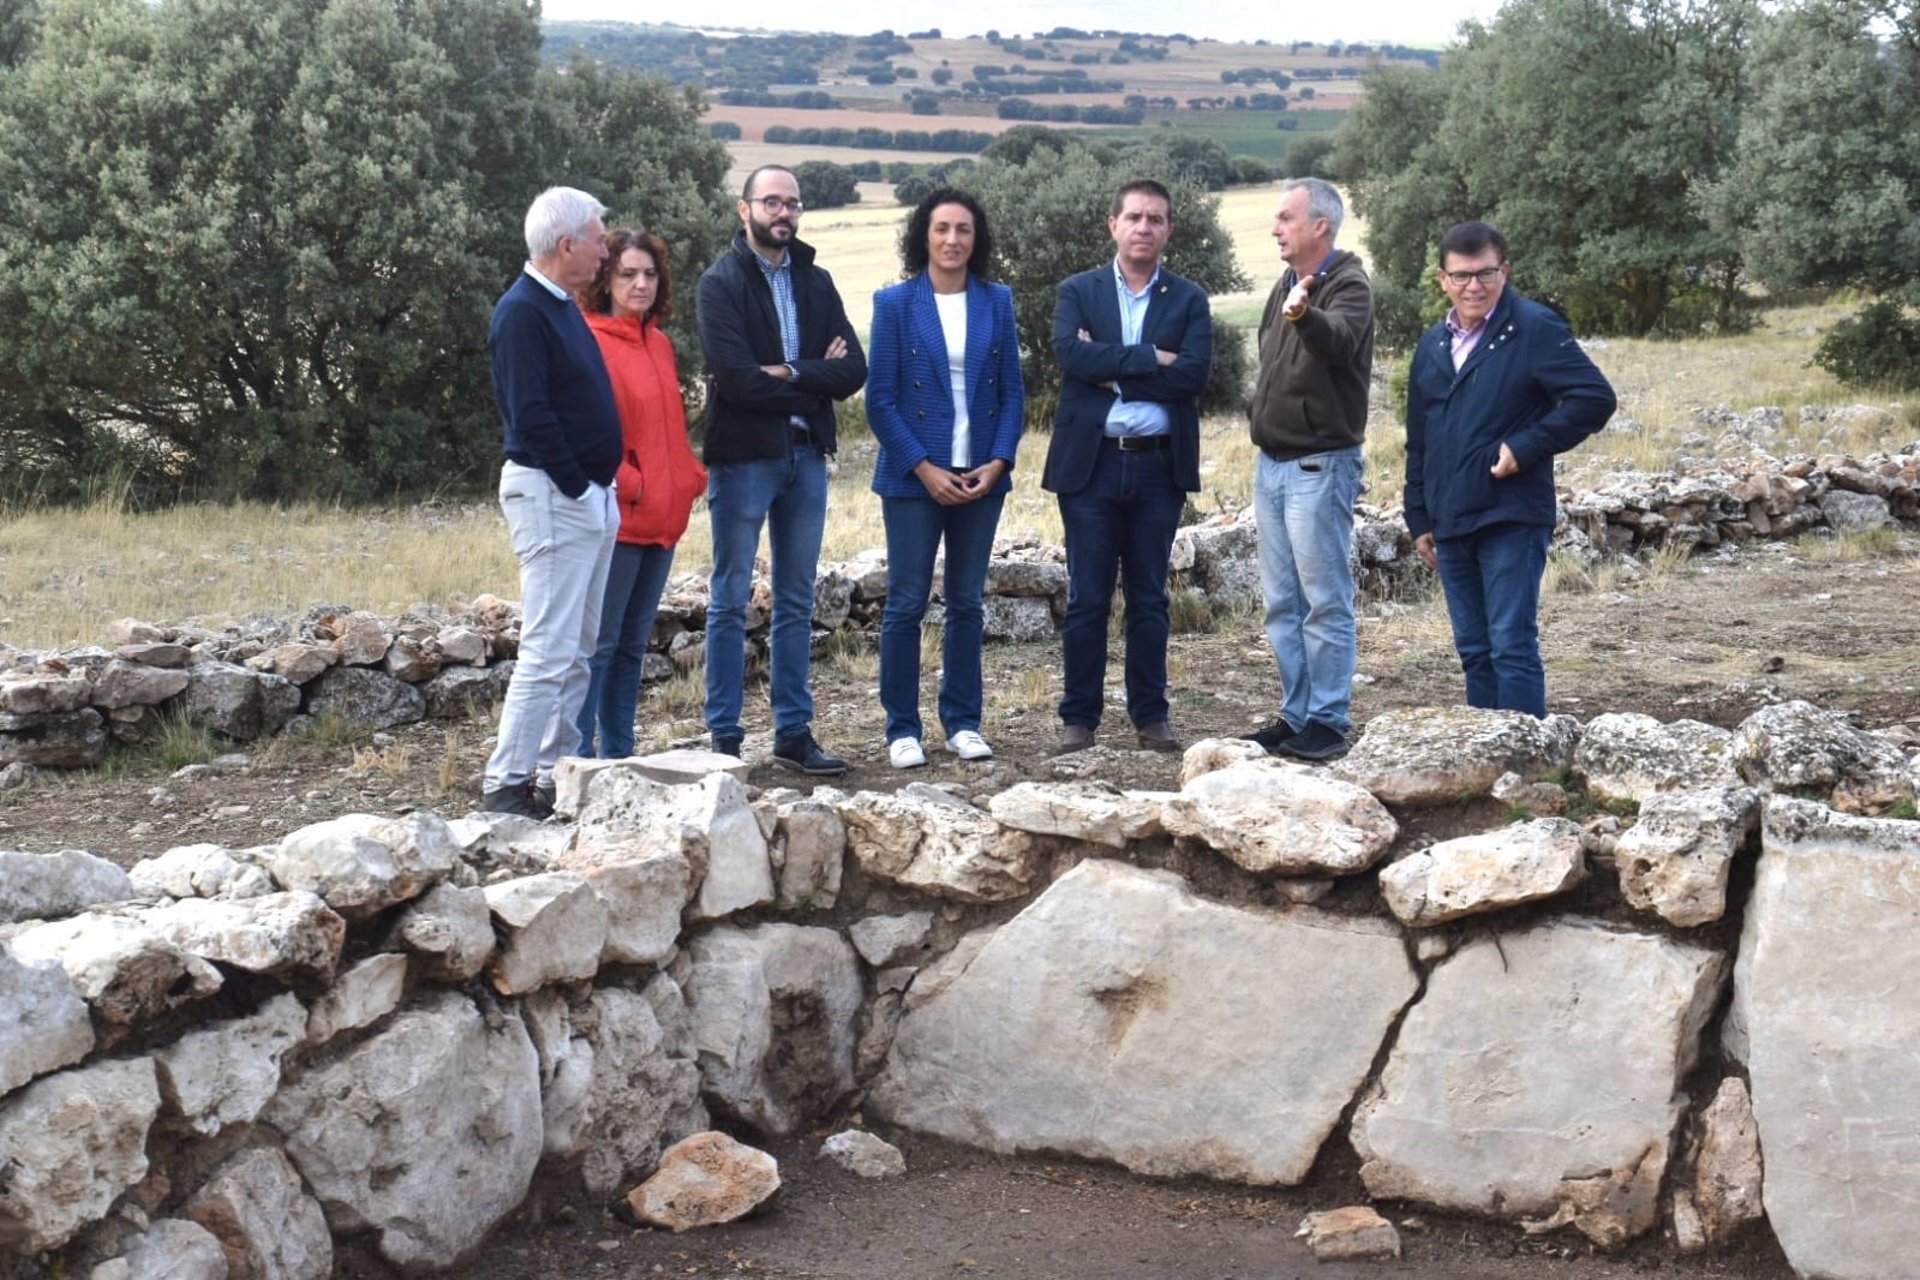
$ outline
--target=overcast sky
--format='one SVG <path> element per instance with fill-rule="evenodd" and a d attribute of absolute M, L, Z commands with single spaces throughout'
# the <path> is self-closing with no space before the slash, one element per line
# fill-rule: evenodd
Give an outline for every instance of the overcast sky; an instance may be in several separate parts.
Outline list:
<path fill-rule="evenodd" d="M 718 27 L 758 27 L 776 30 L 830 30 L 861 34 L 888 27 L 900 32 L 937 27 L 948 37 L 980 34 L 989 29 L 1026 35 L 1060 26 L 1166 33 L 1178 31 L 1200 38 L 1251 41 L 1261 38 L 1277 43 L 1300 39 L 1324 42 L 1336 39 L 1432 44 L 1450 41 L 1460 21 L 1469 17 L 1490 18 L 1500 0 L 1337 0 L 1333 3 L 1281 5 L 1277 0 L 1236 0 L 1204 5 L 1169 4 L 1162 0 L 976 0 L 960 5 L 903 5 L 897 0 L 836 0 L 831 4 L 808 5 L 787 0 L 733 0 L 709 6 L 694 6 L 658 0 L 544 0 L 543 13 L 551 19 L 693 23 L 702 19 Z"/>

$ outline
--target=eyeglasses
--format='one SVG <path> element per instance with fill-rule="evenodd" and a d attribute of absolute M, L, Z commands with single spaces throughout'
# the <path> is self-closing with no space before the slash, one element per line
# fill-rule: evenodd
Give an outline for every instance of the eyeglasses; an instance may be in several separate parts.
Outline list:
<path fill-rule="evenodd" d="M 776 216 L 784 211 L 798 216 L 804 209 L 803 202 L 799 199 L 784 199 L 778 196 L 768 195 L 755 201 L 767 215 Z"/>
<path fill-rule="evenodd" d="M 1458 271 L 1442 272 L 1443 276 L 1455 287 L 1464 287 L 1476 281 L 1483 286 L 1490 287 L 1502 278 L 1505 268 L 1503 264 L 1474 271 Z"/>

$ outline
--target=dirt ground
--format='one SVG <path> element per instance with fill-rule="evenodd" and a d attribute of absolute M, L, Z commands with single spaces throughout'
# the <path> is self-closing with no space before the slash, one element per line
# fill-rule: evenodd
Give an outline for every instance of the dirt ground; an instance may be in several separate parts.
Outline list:
<path fill-rule="evenodd" d="M 594 1204 L 561 1202 L 519 1214 L 461 1274 L 479 1280 L 574 1276 L 730 1275 L 895 1280 L 956 1276 L 1212 1280 L 1400 1274 L 1419 1277 L 1735 1276 L 1767 1280 L 1792 1274 L 1764 1231 L 1731 1255 L 1676 1263 L 1651 1245 L 1605 1256 L 1565 1233 L 1534 1240 L 1503 1226 L 1383 1205 L 1402 1228 L 1407 1257 L 1401 1264 L 1316 1264 L 1291 1235 L 1303 1212 L 1363 1200 L 1351 1152 L 1336 1134 L 1307 1190 L 1276 1192 L 1194 1182 L 1151 1181 L 1079 1161 L 997 1158 L 909 1134 L 886 1132 L 908 1155 L 904 1179 L 866 1184 L 817 1159 L 818 1139 L 834 1128 L 773 1145 L 787 1186 L 770 1211 L 746 1223 L 681 1237 L 632 1229 Z M 1920 593 L 1920 560 L 1911 553 L 1854 561 L 1815 560 L 1802 548 L 1759 547 L 1646 574 L 1640 581 L 1550 594 L 1542 619 L 1552 708 L 1584 718 L 1625 709 L 1730 726 L 1767 702 L 1796 698 L 1855 713 L 1861 727 L 1920 723 L 1920 634 L 1910 612 Z M 97 771 L 43 774 L 0 796 L 0 847 L 41 851 L 80 847 L 126 864 L 184 842 L 215 841 L 237 848 L 271 841 L 298 825 L 350 811 L 466 811 L 475 800 L 490 729 L 477 723 L 411 726 L 373 740 L 252 747 L 249 760 L 179 781 L 150 760 L 127 756 Z M 1000 751 L 996 762 L 964 765 L 932 748 L 929 768 L 903 773 L 887 768 L 871 647 L 839 643 L 816 665 L 817 736 L 855 761 L 847 789 L 956 781 L 975 793 L 1052 773 L 1059 683 L 1057 645 L 989 647 L 987 735 Z M 1257 620 L 1250 612 L 1214 618 L 1213 629 L 1175 635 L 1171 655 L 1173 724 L 1186 738 L 1243 733 L 1273 717 L 1279 689 Z M 1396 707 L 1457 703 L 1462 692 L 1442 609 L 1430 602 L 1370 607 L 1363 622 L 1357 721 Z M 1116 690 L 1094 761 L 1098 775 L 1126 785 L 1172 787 L 1178 759 L 1134 750 Z M 749 695 L 748 757 L 765 759 L 765 695 Z M 374 1279 L 387 1273 L 364 1256 L 343 1260 L 340 1275 Z M 761 763 L 752 781 L 769 787 L 793 780 Z"/>

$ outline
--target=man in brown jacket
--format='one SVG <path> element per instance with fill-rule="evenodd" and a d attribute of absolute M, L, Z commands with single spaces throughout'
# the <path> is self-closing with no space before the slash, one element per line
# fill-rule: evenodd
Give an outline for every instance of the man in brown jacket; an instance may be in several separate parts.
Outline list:
<path fill-rule="evenodd" d="M 1333 247 L 1345 212 L 1334 187 L 1315 177 L 1285 182 L 1272 231 L 1288 268 L 1273 288 L 1260 324 L 1258 374 L 1250 410 L 1252 441 L 1260 449 L 1255 482 L 1259 561 L 1265 604 L 1265 625 L 1282 684 L 1281 717 L 1249 737 L 1271 751 L 1314 761 L 1335 758 L 1349 749 L 1351 687 L 1357 652 L 1351 553 L 1353 510 L 1363 479 L 1362 450 L 1374 340 L 1374 309 L 1370 282 L 1356 255 Z"/>

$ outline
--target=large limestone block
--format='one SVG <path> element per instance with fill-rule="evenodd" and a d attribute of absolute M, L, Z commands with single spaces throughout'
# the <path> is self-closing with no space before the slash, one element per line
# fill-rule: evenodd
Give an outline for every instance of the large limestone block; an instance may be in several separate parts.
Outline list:
<path fill-rule="evenodd" d="M 334 1269 L 332 1240 L 320 1204 L 306 1193 L 299 1176 L 282 1152 L 275 1148 L 254 1148 L 241 1153 L 221 1166 L 185 1205 L 185 1214 L 212 1234 L 220 1242 L 232 1280 L 328 1280 Z"/>
<path fill-rule="evenodd" d="M 684 990 L 706 1096 L 713 1106 L 760 1130 L 778 1134 L 789 1133 L 825 1114 L 852 1089 L 855 1022 L 863 997 L 858 961 L 847 941 L 834 930 L 779 924 L 763 924 L 744 928 L 720 926 L 694 937 L 687 948 L 692 962 Z"/>
<path fill-rule="evenodd" d="M 188 668 L 189 682 L 176 704 L 185 715 L 231 738 L 244 741 L 275 734 L 300 710 L 300 687 L 282 677 L 223 662 L 202 662 Z"/>
<path fill-rule="evenodd" d="M 1361 787 L 1329 776 L 1322 770 L 1275 761 L 1234 764 L 1196 777 L 1162 805 L 1162 823 L 1171 834 L 1201 841 L 1249 871 L 1287 875 L 1346 875 L 1366 870 L 1379 859 L 1397 836 L 1398 825 L 1382 803 Z"/>
<path fill-rule="evenodd" d="M 525 1197 L 540 1155 L 543 1134 L 537 1057 L 520 1018 L 504 1011 L 488 1019 L 458 993 L 440 992 L 393 1019 L 386 1028 L 339 1058 L 284 1086 L 266 1117 L 284 1135 L 287 1153 L 323 1206 L 336 1233 L 372 1230 L 382 1255 L 402 1269 L 447 1269 L 469 1252 Z"/>
<path fill-rule="evenodd" d="M 1199 898 L 1174 874 L 1098 860 L 1082 862 L 998 931 L 958 947 L 942 970 L 916 979 L 887 1064 L 867 1103 L 867 1115 L 1001 1152 L 1048 1149 L 1110 1160 L 1154 1176 L 1202 1176 L 1265 1185 L 1298 1184 L 1361 1083 L 1393 1020 L 1417 988 L 1398 933 L 1377 921 L 1338 918 L 1304 907 L 1281 912 L 1236 908 Z"/>
<path fill-rule="evenodd" d="M 315 894 L 295 890 L 243 900 L 186 899 L 143 912 L 141 918 L 183 949 L 205 959 L 270 976 L 328 982 L 336 968 L 345 939 L 346 923 Z"/>
<path fill-rule="evenodd" d="M 1762 828 L 1762 850 L 1744 920 L 1737 996 L 1746 1020 L 1749 1079 L 1765 1164 L 1764 1204 L 1774 1232 L 1798 1273 L 1854 1280 L 1894 1280 L 1914 1274 L 1914 1203 L 1920 1199 L 1920 1163 L 1913 1158 L 1920 1127 L 1920 1005 L 1908 976 L 1920 965 L 1920 823 L 1845 817 L 1815 803 L 1775 796 L 1767 802 Z"/>
<path fill-rule="evenodd" d="M 340 660 L 339 650 L 329 646 L 293 642 L 275 646 L 246 660 L 246 667 L 280 676 L 297 685 L 303 685 L 319 676 Z"/>
<path fill-rule="evenodd" d="M 1914 776 L 1903 751 L 1891 741 L 1852 727 L 1842 716 L 1801 700 L 1761 708 L 1735 729 L 1732 749 L 1740 774 L 1749 781 L 1777 792 L 1816 790 L 1830 795 L 1833 807 L 1855 813 L 1876 813 L 1914 795 Z"/>
<path fill-rule="evenodd" d="M 836 903 L 841 886 L 847 842 L 845 825 L 836 809 L 817 794 L 808 797 L 790 793 L 773 804 L 774 829 L 769 852 L 777 871 L 776 907 L 781 910 L 830 910 Z"/>
<path fill-rule="evenodd" d="M 459 860 L 459 846 L 447 822 L 432 813 L 417 812 L 396 819 L 370 814 L 350 814 L 300 828 L 284 837 L 269 859 L 269 866 L 283 888 L 315 893 L 351 922 L 366 919 L 393 905 L 415 897 L 446 876 Z"/>
<path fill-rule="evenodd" d="M 1191 744 L 1184 750 L 1179 780 L 1181 787 L 1208 773 L 1240 763 L 1264 762 L 1271 758 L 1267 750 L 1251 740 L 1242 738 L 1205 738 Z"/>
<path fill-rule="evenodd" d="M 186 672 L 115 658 L 97 675 L 89 702 L 104 710 L 114 710 L 132 706 L 154 706 L 178 694 L 186 687 L 189 679 Z"/>
<path fill-rule="evenodd" d="M 111 862 L 81 850 L 65 850 L 49 854 L 0 851 L 0 924 L 33 919 L 56 919 L 69 916 L 98 904 L 123 901 L 136 895 L 127 873 Z"/>
<path fill-rule="evenodd" d="M 774 901 L 775 891 L 767 841 L 749 803 L 744 785 L 730 774 L 714 773 L 691 785 L 663 784 L 627 769 L 608 769 L 592 776 L 565 864 L 576 869 L 635 861 L 643 857 L 675 852 L 687 861 L 698 888 L 686 911 L 689 920 L 711 920 Z"/>
<path fill-rule="evenodd" d="M 1642 803 L 1635 824 L 1617 840 L 1614 855 L 1624 899 L 1638 910 L 1650 911 L 1678 927 L 1691 927 L 1719 920 L 1724 914 L 1732 865 L 1745 847 L 1759 816 L 1759 796 L 1747 787 L 1728 785 L 1710 789 L 1672 791 L 1656 794 Z"/>
<path fill-rule="evenodd" d="M 502 935 L 501 947 L 491 966 L 491 983 L 503 995 L 523 994 L 551 982 L 569 982 L 591 978 L 597 972 L 607 933 L 607 912 L 599 897 L 580 875 L 570 872 L 553 872 L 495 883 L 484 888 L 487 903 Z"/>
<path fill-rule="evenodd" d="M 228 850 L 216 844 L 202 843 L 171 848 L 154 857 L 140 860 L 127 873 L 135 892 L 145 896 L 250 898 L 273 892 L 280 888 L 268 870 L 236 857 Z"/>
<path fill-rule="evenodd" d="M 92 682 L 84 672 L 65 673 L 50 671 L 0 673 L 0 713 L 19 715 L 41 715 L 73 712 L 87 705 L 91 699 Z"/>
<path fill-rule="evenodd" d="M 321 1044 L 343 1033 L 371 1025 L 398 1007 L 403 997 L 408 966 L 407 957 L 400 953 L 385 953 L 370 957 L 341 973 L 332 987 L 315 1001 L 306 1022 L 305 1037 L 309 1044 Z"/>
<path fill-rule="evenodd" d="M 1699 790 L 1738 783 L 1730 731 L 1692 720 L 1677 720 L 1665 723 L 1639 713 L 1609 713 L 1596 716 L 1583 727 L 1574 754 L 1574 767 L 1593 797 L 1601 800 L 1643 802 L 1660 792 L 1679 789 Z"/>
<path fill-rule="evenodd" d="M 837 802 L 851 849 L 866 874 L 938 896 L 973 902 L 1000 902 L 1027 894 L 1036 876 L 1038 859 L 1035 838 L 1026 832 L 1006 830 L 988 813 L 933 788 L 913 784 L 892 795 L 862 791 Z"/>
<path fill-rule="evenodd" d="M 593 776 L 608 769 L 624 770 L 667 785 L 697 784 L 710 774 L 725 773 L 746 784 L 752 767 L 741 758 L 703 749 L 676 749 L 620 759 L 563 758 L 554 770 L 555 811 L 566 817 L 576 817 L 587 801 L 588 786 Z"/>
<path fill-rule="evenodd" d="M 52 962 L 24 963 L 4 946 L 0 946 L 0 1010 L 7 1011 L 0 1019 L 0 1098 L 43 1073 L 80 1061 L 93 1049 L 95 1040 L 87 1005 L 62 967 Z"/>
<path fill-rule="evenodd" d="M 1444 840 L 1391 864 L 1380 873 L 1379 884 L 1390 911 L 1405 924 L 1424 927 L 1553 896 L 1574 888 L 1586 877 L 1586 863 L 1580 826 L 1562 818 L 1547 818 L 1517 824 L 1490 832 Z"/>
<path fill-rule="evenodd" d="M 485 668 L 461 666 L 447 668 L 423 687 L 428 717 L 435 719 L 464 719 L 483 713 L 505 697 L 515 665 L 511 660 Z"/>
<path fill-rule="evenodd" d="M 103 1021 L 120 1026 L 138 1025 L 185 1003 L 210 995 L 222 986 L 222 978 L 213 965 L 174 942 L 162 930 L 135 919 L 99 914 L 89 914 L 27 927 L 8 940 L 16 957 L 30 964 L 51 963 L 61 966 L 79 993 Z"/>
<path fill-rule="evenodd" d="M 308 1014 L 293 994 L 283 992 L 250 1016 L 186 1033 L 173 1043 L 154 1052 L 159 1078 L 168 1113 L 181 1117 L 191 1132 L 213 1136 L 230 1125 L 256 1120 L 280 1086 L 282 1057 L 304 1037 Z"/>
<path fill-rule="evenodd" d="M 1521 713 L 1461 707 L 1399 709 L 1375 716 L 1349 754 L 1333 766 L 1332 773 L 1365 788 L 1389 805 L 1424 806 L 1456 803 L 1464 794 L 1488 794 L 1501 776 L 1512 771 L 1528 783 L 1566 772 L 1571 763 L 1579 725 L 1569 716 L 1553 716 L 1543 721 Z"/>
<path fill-rule="evenodd" d="M 190 1221 L 163 1218 L 126 1241 L 120 1256 L 93 1268 L 88 1280 L 230 1280 L 230 1268 L 217 1239 L 204 1228 Z"/>
<path fill-rule="evenodd" d="M 1161 806 L 1135 793 L 1129 793 L 1101 781 L 1071 781 L 1063 782 L 1021 782 L 994 795 L 989 802 L 990 814 L 1003 826 L 1042 835 L 1051 835 L 1123 849 L 1132 841 L 1154 833 L 1160 824 Z"/>
<path fill-rule="evenodd" d="M 103 1061 L 43 1078 L 0 1101 L 0 1204 L 0 1247 L 27 1254 L 61 1246 L 84 1226 L 103 1217 L 118 1196 L 147 1174 L 146 1141 L 161 1104 L 151 1058 Z"/>
<path fill-rule="evenodd" d="M 1697 1056 L 1701 1031 L 1717 1000 L 1725 957 L 1708 949 L 1570 918 L 1471 942 L 1435 967 L 1422 999 L 1404 1021 L 1389 1062 L 1355 1114 L 1351 1134 L 1368 1191 L 1376 1197 L 1414 1200 L 1446 1208 L 1571 1225 L 1600 1244 L 1617 1244 L 1657 1225 L 1659 1191 L 1684 1103 L 1678 1087 Z"/>
<path fill-rule="evenodd" d="M 461 887 L 443 882 L 409 904 L 396 923 L 395 938 L 410 950 L 423 957 L 425 976 L 439 981 L 459 983 L 476 976 L 493 957 L 496 942 L 485 891 L 478 887 Z"/>

